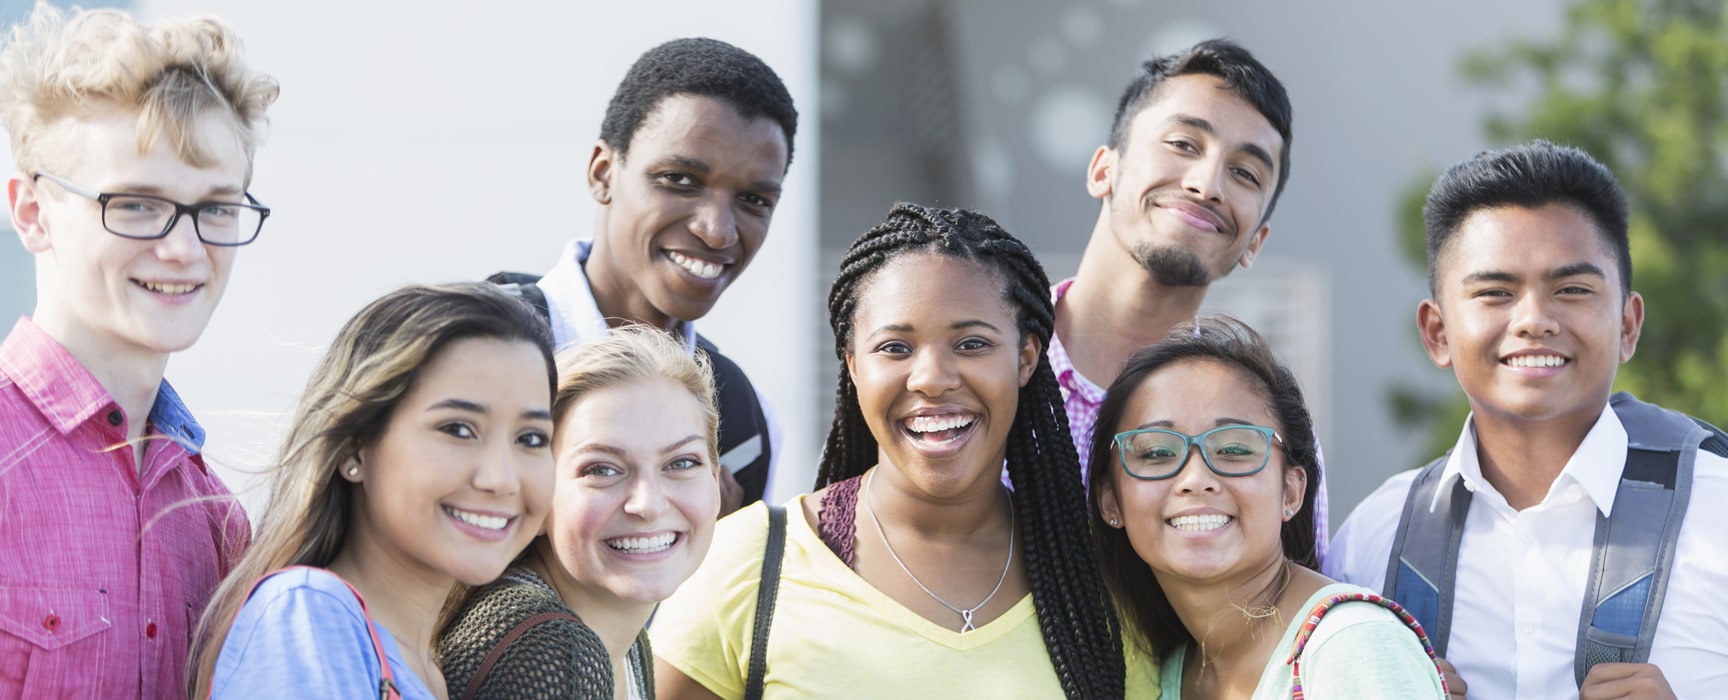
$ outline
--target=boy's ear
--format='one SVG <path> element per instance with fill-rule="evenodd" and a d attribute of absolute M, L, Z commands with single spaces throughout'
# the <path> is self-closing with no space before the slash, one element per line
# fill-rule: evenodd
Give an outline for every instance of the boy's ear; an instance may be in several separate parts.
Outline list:
<path fill-rule="evenodd" d="M 603 140 L 596 140 L 587 169 L 587 182 L 593 198 L 599 205 L 608 205 L 611 200 L 610 189 L 614 166 L 618 160 L 616 152 Z"/>
<path fill-rule="evenodd" d="M 34 254 L 44 253 L 51 249 L 51 242 L 41 219 L 41 212 L 35 182 L 19 173 L 10 178 L 7 187 L 12 225 L 25 248 Z"/>

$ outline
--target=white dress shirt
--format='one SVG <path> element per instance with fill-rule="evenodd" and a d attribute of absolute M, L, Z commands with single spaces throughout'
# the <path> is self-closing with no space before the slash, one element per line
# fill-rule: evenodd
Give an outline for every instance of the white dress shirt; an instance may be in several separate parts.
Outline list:
<path fill-rule="evenodd" d="M 1615 413 L 1606 407 L 1540 503 L 1518 512 L 1482 477 L 1471 418 L 1446 463 L 1432 506 L 1441 505 L 1457 478 L 1473 493 L 1460 545 L 1450 637 L 1446 656 L 1458 669 L 1472 698 L 1577 698 L 1574 652 L 1592 554 L 1596 513 L 1610 514 L 1627 450 L 1627 433 Z M 1692 490 L 1649 662 L 1658 666 L 1680 699 L 1728 697 L 1728 460 L 1701 450 L 1696 459 Z M 1360 504 L 1339 529 L 1324 565 L 1326 575 L 1381 591 L 1398 522 L 1416 469 L 1395 475 Z"/>
<path fill-rule="evenodd" d="M 591 253 L 593 241 L 585 239 L 576 239 L 567 244 L 554 268 L 545 274 L 537 284 L 547 300 L 554 346 L 561 350 L 569 345 L 606 336 L 610 333 L 610 326 L 598 306 L 582 265 Z M 769 495 L 784 445 L 783 433 L 771 403 L 757 385 L 756 394 L 764 419 L 771 452 L 768 482 L 765 486 L 763 500 L 772 503 Z M 738 454 L 729 453 L 720 456 L 720 462 L 736 471 L 743 468 L 760 456 L 760 448 L 752 441 L 734 449 Z M 697 334 L 691 321 L 682 321 L 677 328 L 688 351 L 695 354 Z"/>

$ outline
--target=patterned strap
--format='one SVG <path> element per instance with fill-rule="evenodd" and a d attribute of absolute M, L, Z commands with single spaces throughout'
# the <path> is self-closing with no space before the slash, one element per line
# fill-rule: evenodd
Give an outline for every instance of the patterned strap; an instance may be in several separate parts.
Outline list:
<path fill-rule="evenodd" d="M 358 590 L 345 580 L 326 569 L 301 565 L 286 567 L 262 576 L 253 585 L 248 593 L 248 599 L 264 581 L 273 576 L 297 569 L 307 569 L 325 572 L 337 577 L 351 592 L 359 604 L 370 636 L 374 652 L 379 662 L 381 670 L 381 679 L 379 687 L 379 700 L 400 700 L 401 696 L 395 684 L 392 670 L 388 662 L 381 638 L 369 614 L 365 600 Z"/>
<path fill-rule="evenodd" d="M 1429 639 L 1418 621 L 1397 602 L 1372 593 L 1356 592 L 1334 595 L 1321 602 L 1311 609 L 1296 636 L 1286 663 L 1291 666 L 1293 675 L 1292 700 L 1304 700 L 1301 671 L 1302 652 L 1324 615 L 1339 604 L 1358 601 L 1373 603 L 1389 609 L 1417 635 L 1426 653 L 1434 664 L 1440 678 L 1442 693 L 1448 692 L 1444 675 L 1439 668 L 1439 660 Z"/>

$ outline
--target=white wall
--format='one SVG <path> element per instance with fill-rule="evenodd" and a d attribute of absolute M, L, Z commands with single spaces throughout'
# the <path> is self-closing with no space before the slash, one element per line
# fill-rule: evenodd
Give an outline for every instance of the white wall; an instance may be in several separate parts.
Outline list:
<path fill-rule="evenodd" d="M 587 235 L 596 211 L 582 176 L 607 100 L 630 64 L 646 48 L 682 36 L 710 36 L 737 44 L 763 58 L 785 80 L 802 112 L 794 164 L 767 243 L 750 270 L 698 327 L 737 360 L 772 400 L 788 432 L 774 491 L 782 497 L 809 489 L 820 437 L 812 434 L 818 334 L 810 309 L 815 291 L 818 137 L 815 0 L 615 2 L 244 2 L 240 0 L 149 0 L 134 7 L 143 17 L 212 14 L 232 24 L 244 37 L 250 62 L 279 79 L 283 96 L 271 111 L 272 135 L 258 154 L 252 192 L 275 210 L 258 242 L 242 251 L 224 303 L 197 347 L 172 359 L 167 374 L 210 433 L 207 455 L 250 508 L 263 502 L 265 485 L 256 475 L 268 465 L 308 374 L 336 329 L 364 303 L 403 283 L 477 279 L 496 270 L 546 271 L 567 239 Z"/>

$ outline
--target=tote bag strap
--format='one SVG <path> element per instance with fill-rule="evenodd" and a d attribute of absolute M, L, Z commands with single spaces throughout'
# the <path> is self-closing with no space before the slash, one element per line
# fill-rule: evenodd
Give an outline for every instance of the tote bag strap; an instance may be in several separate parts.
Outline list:
<path fill-rule="evenodd" d="M 1324 615 L 1339 604 L 1357 601 L 1373 603 L 1389 609 L 1408 627 L 1416 634 L 1440 677 L 1442 693 L 1447 692 L 1444 674 L 1439 671 L 1439 659 L 1428 637 L 1417 620 L 1397 602 L 1369 592 L 1354 592 L 1335 595 L 1324 600 L 1311 609 L 1296 636 L 1286 663 L 1291 666 L 1293 675 L 1292 700 L 1305 700 L 1302 686 L 1301 667 L 1302 652 Z"/>

